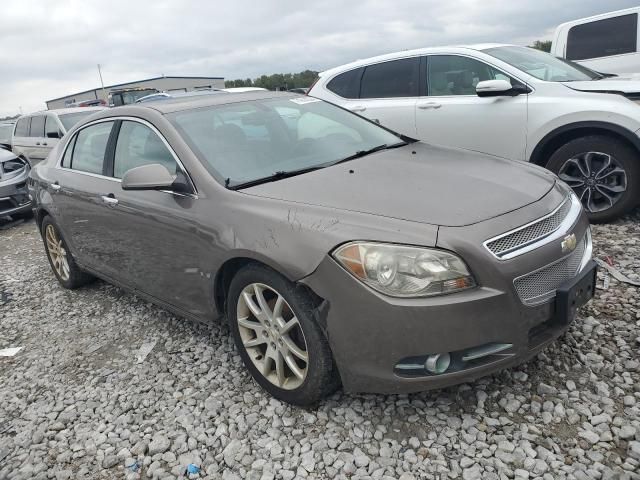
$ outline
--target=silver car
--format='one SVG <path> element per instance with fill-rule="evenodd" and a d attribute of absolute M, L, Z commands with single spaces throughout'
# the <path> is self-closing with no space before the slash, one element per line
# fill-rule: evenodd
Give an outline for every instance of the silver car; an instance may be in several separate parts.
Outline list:
<path fill-rule="evenodd" d="M 95 276 L 128 289 L 183 316 L 207 322 L 225 314 L 245 366 L 259 384 L 279 399 L 298 405 L 312 404 L 342 384 L 347 391 L 411 392 L 463 382 L 527 360 L 561 335 L 573 321 L 577 308 L 593 296 L 595 282 L 589 225 L 578 198 L 555 175 L 539 167 L 460 150 L 431 146 L 394 133 L 370 121 L 324 101 L 288 93 L 258 92 L 183 98 L 122 107 L 101 112 L 75 127 L 32 174 L 38 224 L 55 277 L 66 288 L 78 288 Z"/>
<path fill-rule="evenodd" d="M 32 203 L 28 191 L 27 183 L 30 170 L 30 166 L 28 162 L 18 157 L 13 153 L 7 150 L 0 148 L 0 217 L 25 218 L 32 216 Z"/>
<path fill-rule="evenodd" d="M 28 161 L 33 165 L 44 159 L 63 136 L 69 130 L 77 123 L 93 113 L 104 109 L 106 107 L 83 107 L 81 108 L 69 108 L 39 112 L 22 116 L 16 122 L 12 137 L 12 151 L 20 157 Z"/>

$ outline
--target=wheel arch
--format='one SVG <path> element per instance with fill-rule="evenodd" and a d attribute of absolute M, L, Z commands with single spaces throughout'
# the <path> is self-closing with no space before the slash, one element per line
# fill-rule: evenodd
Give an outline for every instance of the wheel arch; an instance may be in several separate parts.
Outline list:
<path fill-rule="evenodd" d="M 39 231 L 42 232 L 42 225 L 43 221 L 46 216 L 50 215 L 47 209 L 42 207 L 40 207 L 36 209 L 35 216 L 36 224 L 37 226 Z"/>
<path fill-rule="evenodd" d="M 640 138 L 633 132 L 625 128 L 618 125 L 606 122 L 596 121 L 586 121 L 584 122 L 577 122 L 565 125 L 554 130 L 545 135 L 538 143 L 530 155 L 529 161 L 537 165 L 545 167 L 552 153 L 563 145 L 572 140 L 590 135 L 604 135 L 624 141 L 640 154 Z"/>
<path fill-rule="evenodd" d="M 270 261 L 249 255 L 240 255 L 228 259 L 223 263 L 216 273 L 213 286 L 214 292 L 214 305 L 216 310 L 219 315 L 224 315 L 226 312 L 226 300 L 230 285 L 233 278 L 239 270 L 250 264 L 254 264 L 263 266 L 283 276 L 290 281 L 296 283 L 297 287 L 303 289 L 309 293 L 314 300 L 314 303 L 319 304 L 322 300 L 308 286 L 297 282 L 281 268 Z"/>

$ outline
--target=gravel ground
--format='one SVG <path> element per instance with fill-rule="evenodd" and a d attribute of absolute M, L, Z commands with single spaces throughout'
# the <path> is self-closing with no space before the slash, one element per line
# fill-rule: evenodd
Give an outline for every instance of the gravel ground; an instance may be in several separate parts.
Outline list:
<path fill-rule="evenodd" d="M 0 226 L 0 347 L 23 346 L 17 356 L 0 358 L 0 479 L 44 479 L 181 478 L 190 463 L 202 469 L 188 478 L 256 479 L 335 478 L 437 479 L 560 478 L 585 479 L 640 478 L 640 289 L 611 280 L 608 290 L 600 290 L 595 300 L 583 310 L 567 335 L 538 357 L 520 367 L 472 383 L 439 391 L 407 396 L 351 395 L 338 392 L 313 410 L 301 410 L 272 399 L 255 385 L 243 368 L 225 325 L 198 325 L 179 318 L 128 293 L 101 282 L 73 292 L 62 290 L 50 271 L 34 221 Z M 593 227 L 596 256 L 611 256 L 616 267 L 633 279 L 640 280 L 640 209 L 615 224 Z M 153 349 L 141 363 L 137 358 L 142 346 L 156 341 Z"/>

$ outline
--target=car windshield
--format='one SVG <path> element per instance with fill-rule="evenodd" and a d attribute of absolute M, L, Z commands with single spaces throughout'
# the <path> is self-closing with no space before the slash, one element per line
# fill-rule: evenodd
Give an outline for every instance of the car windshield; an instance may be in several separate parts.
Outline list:
<path fill-rule="evenodd" d="M 405 143 L 400 137 L 354 114 L 315 98 L 298 96 L 283 98 L 247 101 L 201 108 L 173 113 L 168 116 L 193 150 L 213 176 L 230 188 L 261 179 L 274 179 L 317 168 L 322 168 L 354 156 L 362 156 L 370 151 L 396 147 Z"/>
<path fill-rule="evenodd" d="M 87 116 L 95 112 L 95 110 L 89 110 L 85 111 L 65 114 L 59 114 L 59 118 L 65 129 L 65 131 L 69 131 L 72 127 Z"/>
<path fill-rule="evenodd" d="M 508 46 L 510 47 L 496 47 L 483 50 L 486 53 L 519 69 L 538 79 L 547 81 L 558 82 L 584 81 L 601 79 L 603 75 L 588 69 L 580 67 L 572 62 L 552 56 L 553 55 L 532 48 L 526 47 Z"/>

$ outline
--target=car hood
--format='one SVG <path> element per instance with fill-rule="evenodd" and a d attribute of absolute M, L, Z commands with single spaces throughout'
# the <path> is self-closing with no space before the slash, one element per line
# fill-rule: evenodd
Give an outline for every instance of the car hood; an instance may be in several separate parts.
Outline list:
<path fill-rule="evenodd" d="M 13 153 L 0 147 L 0 185 L 12 184 L 18 182 L 24 182 L 30 170 L 29 164 L 25 161 L 20 159 Z M 12 163 L 11 168 L 8 168 L 8 162 Z"/>
<path fill-rule="evenodd" d="M 403 147 L 382 151 L 351 161 L 308 173 L 240 190 L 246 194 L 285 201 L 363 213 L 443 226 L 463 226 L 489 219 L 523 207 L 539 200 L 550 191 L 557 178 L 546 170 L 523 162 L 511 161 L 465 150 L 440 147 L 417 142 Z"/>
<path fill-rule="evenodd" d="M 574 90 L 580 91 L 602 93 L 621 93 L 623 94 L 640 92 L 640 76 L 630 76 L 628 77 L 617 77 L 605 78 L 600 80 L 584 81 L 579 81 L 565 82 L 564 85 Z"/>

